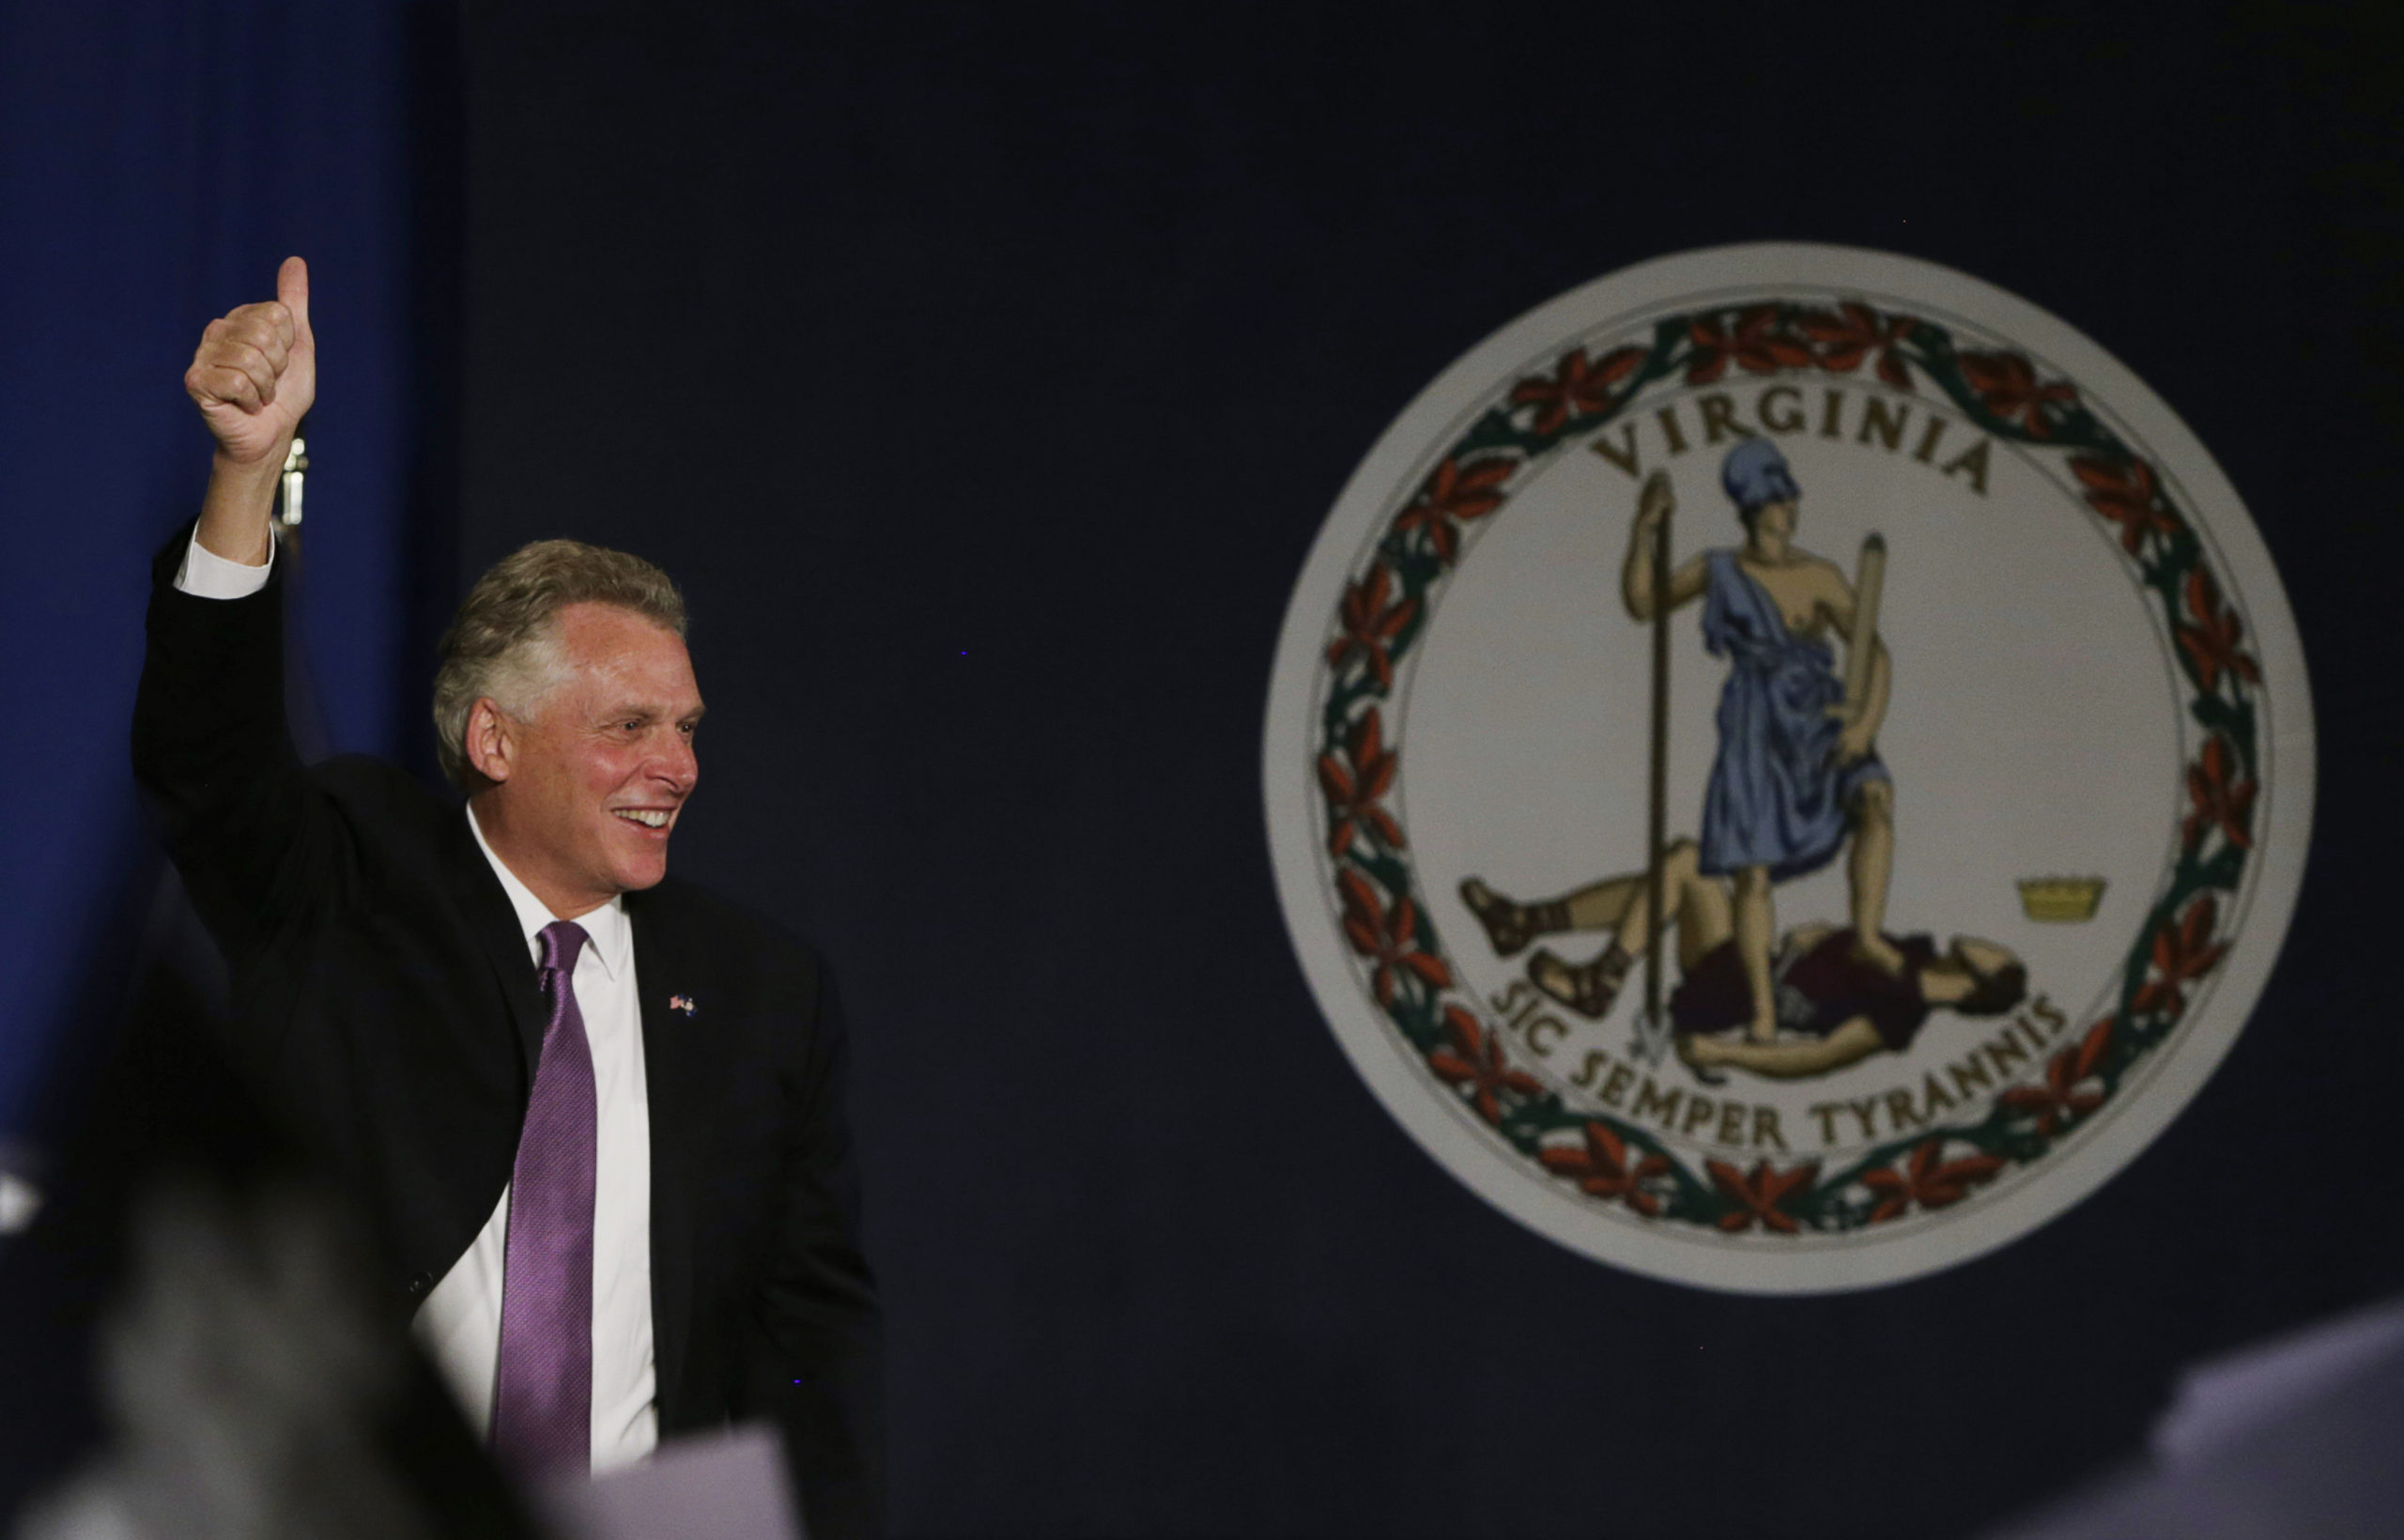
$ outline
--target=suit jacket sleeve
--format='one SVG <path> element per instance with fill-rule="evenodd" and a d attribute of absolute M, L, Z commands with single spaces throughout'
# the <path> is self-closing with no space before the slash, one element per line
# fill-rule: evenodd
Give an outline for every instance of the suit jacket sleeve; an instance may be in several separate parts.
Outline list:
<path fill-rule="evenodd" d="M 331 802 L 303 768 L 289 740 L 284 698 L 283 562 L 259 593 L 239 599 L 210 599 L 177 591 L 174 576 L 191 534 L 187 525 L 154 560 L 145 660 L 133 719 L 132 754 L 136 778 L 157 817 L 195 906 L 239 973 L 265 946 L 316 903 L 335 900 L 353 863 L 347 829 Z"/>
<path fill-rule="evenodd" d="M 848 1053 L 840 1001 L 823 965 L 817 971 L 813 1019 L 789 1095 L 783 1185 L 762 1284 L 753 1301 L 738 1356 L 734 1415 L 772 1418 L 782 1426 L 801 1486 L 806 1522 L 812 1540 L 845 1540 L 883 1533 L 881 1334 L 873 1282 L 859 1242 L 859 1186 L 843 1110 Z"/>

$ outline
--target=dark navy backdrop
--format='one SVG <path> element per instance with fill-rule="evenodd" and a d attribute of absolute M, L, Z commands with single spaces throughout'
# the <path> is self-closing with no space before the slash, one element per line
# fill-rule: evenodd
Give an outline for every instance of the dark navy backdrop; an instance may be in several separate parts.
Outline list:
<path fill-rule="evenodd" d="M 433 424 L 410 380 L 426 355 L 424 328 L 456 281 L 419 260 L 451 192 L 423 187 L 424 113 L 442 102 L 424 84 L 426 45 L 455 46 L 455 27 L 440 7 L 394 1 L 332 8 L 219 0 L 8 8 L 0 37 L 0 410 L 13 447 L 0 458 L 0 519 L 10 555 L 0 566 L 0 647 L 20 684 L 7 718 L 9 757 L 23 774 L 8 898 L 0 907 L 0 1145 L 23 1137 L 37 1116 L 39 1076 L 63 1022 L 85 1022 L 123 962 L 95 954 L 124 942 L 115 919 L 148 848 L 134 809 L 125 734 L 141 652 L 148 553 L 198 507 L 209 443 L 179 383 L 205 320 L 272 291 L 276 262 L 295 249 L 310 254 L 325 332 L 323 405 L 307 425 L 318 470 L 311 485 L 307 634 L 335 747 L 386 752 L 403 749 L 419 711 L 401 708 L 405 642 L 424 556 L 448 566 L 450 491 L 429 548 L 405 515 L 424 485 L 417 446 Z"/>

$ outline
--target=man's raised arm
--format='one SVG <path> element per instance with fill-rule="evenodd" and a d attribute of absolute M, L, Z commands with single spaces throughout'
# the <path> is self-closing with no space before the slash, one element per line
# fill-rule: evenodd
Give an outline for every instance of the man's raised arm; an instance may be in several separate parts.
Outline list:
<path fill-rule="evenodd" d="M 297 256 L 282 264 L 276 300 L 242 306 L 207 327 L 184 382 L 216 441 L 211 479 L 193 537 L 161 554 L 155 571 L 144 670 L 132 726 L 133 767 L 200 913 L 237 963 L 302 905 L 308 875 L 332 854 L 331 821 L 290 745 L 284 707 L 280 591 L 269 591 L 271 508 L 285 454 L 315 393 L 315 348 L 308 319 L 306 267 Z"/>

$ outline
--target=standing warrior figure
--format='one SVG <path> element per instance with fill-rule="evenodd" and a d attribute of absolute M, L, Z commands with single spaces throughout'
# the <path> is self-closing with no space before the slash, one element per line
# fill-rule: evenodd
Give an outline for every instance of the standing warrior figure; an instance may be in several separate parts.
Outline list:
<path fill-rule="evenodd" d="M 1778 1032 L 1771 963 L 1775 924 L 1771 886 L 1825 867 L 1850 836 L 1851 917 L 1857 956 L 1894 975 L 1904 963 L 1882 931 L 1893 849 L 1891 777 L 1872 747 L 1889 699 L 1890 668 L 1884 643 L 1873 635 L 1860 699 L 1848 701 L 1826 636 L 1830 631 L 1853 644 L 1857 593 L 1837 566 L 1793 545 L 1801 492 L 1778 448 L 1766 439 L 1749 439 L 1729 452 L 1721 480 L 1747 531 L 1743 547 L 1702 552 L 1673 573 L 1666 601 L 1672 608 L 1703 598 L 1703 634 L 1709 652 L 1731 661 L 1717 713 L 1719 744 L 1702 812 L 1700 870 L 1734 878 L 1734 940 L 1751 995 L 1750 1037 L 1765 1043 Z M 1623 570 L 1623 594 L 1628 614 L 1641 624 L 1653 620 L 1657 602 L 1650 553 L 1657 525 L 1674 506 L 1667 478 L 1655 478 L 1643 488 Z M 1616 960 L 1607 954 L 1585 966 L 1599 970 Z"/>

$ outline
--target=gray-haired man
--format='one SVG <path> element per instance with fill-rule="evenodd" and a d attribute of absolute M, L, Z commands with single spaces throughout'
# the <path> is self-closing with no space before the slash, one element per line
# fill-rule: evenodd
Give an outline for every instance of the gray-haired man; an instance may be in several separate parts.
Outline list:
<path fill-rule="evenodd" d="M 135 735 L 135 764 L 195 902 L 233 963 L 246 1043 L 368 1216 L 391 1260 L 393 1295 L 503 1460 L 527 1472 L 606 1467 L 642 1457 L 661 1437 L 760 1417 L 783 1425 L 813 1537 L 873 1533 L 880 1526 L 878 1343 L 872 1283 L 858 1246 L 856 1187 L 842 1115 L 844 1035 L 830 979 L 811 949 L 755 916 L 666 875 L 669 842 L 698 779 L 693 737 L 703 709 L 683 638 L 684 601 L 665 576 L 640 559 L 561 540 L 527 547 L 485 574 L 445 640 L 434 701 L 439 750 L 465 808 L 372 759 L 300 764 L 282 717 L 280 612 L 269 516 L 276 475 L 316 384 L 305 266 L 293 257 L 279 273 L 277 301 L 242 307 L 208 326 L 185 381 L 218 443 L 201 518 L 159 559 Z"/>

